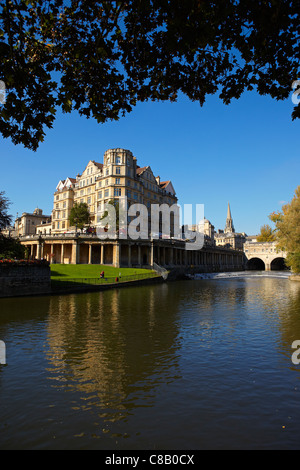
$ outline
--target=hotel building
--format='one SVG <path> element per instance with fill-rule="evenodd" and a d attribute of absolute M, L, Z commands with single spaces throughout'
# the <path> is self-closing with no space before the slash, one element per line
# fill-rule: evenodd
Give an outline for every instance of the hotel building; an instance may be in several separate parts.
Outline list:
<path fill-rule="evenodd" d="M 111 200 L 117 200 L 126 196 L 129 206 L 134 203 L 142 203 L 150 210 L 151 204 L 166 204 L 170 206 L 177 203 L 177 197 L 171 181 L 161 181 L 159 176 L 155 176 L 150 166 L 140 167 L 131 151 L 118 148 L 108 150 L 104 154 L 104 161 L 100 163 L 90 160 L 82 173 L 73 178 L 69 177 L 64 180 L 60 180 L 54 194 L 54 202 L 52 216 L 52 233 L 63 233 L 75 230 L 75 227 L 71 227 L 69 221 L 70 212 L 75 203 L 86 203 L 89 209 L 91 220 L 91 226 L 95 226 L 97 222 L 97 210 Z"/>

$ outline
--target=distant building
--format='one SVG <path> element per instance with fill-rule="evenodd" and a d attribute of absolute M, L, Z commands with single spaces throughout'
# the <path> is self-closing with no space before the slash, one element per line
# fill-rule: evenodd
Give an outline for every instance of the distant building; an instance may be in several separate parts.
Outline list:
<path fill-rule="evenodd" d="M 205 234 L 204 235 L 204 243 L 205 245 L 214 246 L 215 244 L 214 236 L 215 234 L 214 227 L 208 219 L 204 218 L 203 222 L 195 225 L 187 226 L 187 229 L 193 232 L 197 232 Z M 184 229 L 185 232 L 185 226 L 183 229 Z"/>
<path fill-rule="evenodd" d="M 219 230 L 215 235 L 215 240 L 216 246 L 222 246 L 227 248 L 231 248 L 237 250 L 243 250 L 243 246 L 246 240 L 247 235 L 244 232 L 240 233 L 236 233 L 233 223 L 233 219 L 231 213 L 230 204 L 228 203 L 227 215 L 225 229 L 223 230 Z"/>
<path fill-rule="evenodd" d="M 30 235 L 36 235 L 36 227 L 51 222 L 51 215 L 44 215 L 42 209 L 37 208 L 31 213 L 23 212 L 21 216 L 16 218 L 15 222 L 14 233 L 14 237 L 20 237 Z"/>

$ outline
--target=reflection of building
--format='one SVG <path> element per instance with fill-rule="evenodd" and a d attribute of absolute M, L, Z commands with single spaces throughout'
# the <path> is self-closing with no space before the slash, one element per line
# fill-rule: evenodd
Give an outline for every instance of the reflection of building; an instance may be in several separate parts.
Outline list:
<path fill-rule="evenodd" d="M 16 218 L 15 223 L 15 227 L 14 236 L 18 237 L 21 236 L 33 235 L 36 234 L 36 227 L 50 222 L 51 218 L 49 215 L 43 215 L 43 211 L 37 207 L 32 213 L 23 212 L 21 216 Z"/>
<path fill-rule="evenodd" d="M 215 240 L 216 246 L 223 246 L 227 248 L 232 248 L 238 250 L 242 250 L 247 236 L 244 232 L 242 233 L 236 233 L 234 227 L 229 202 L 228 204 L 226 223 L 224 231 L 219 229 L 215 236 Z"/>
<path fill-rule="evenodd" d="M 60 181 L 54 194 L 54 204 L 52 216 L 52 233 L 60 233 L 70 230 L 68 219 L 71 209 L 75 203 L 87 203 L 91 217 L 91 224 L 95 225 L 97 221 L 97 210 L 112 199 L 117 200 L 126 196 L 128 201 L 129 206 L 134 203 L 141 203 L 147 206 L 149 210 L 152 203 L 159 204 L 165 203 L 170 206 L 178 201 L 171 181 L 161 181 L 159 176 L 154 176 L 150 166 L 138 167 L 137 160 L 129 150 L 118 148 L 107 150 L 104 155 L 104 160 L 103 164 L 90 160 L 82 174 L 78 174 L 76 178 L 67 178 L 66 180 Z"/>
<path fill-rule="evenodd" d="M 47 324 L 47 353 L 48 370 L 58 386 L 63 388 L 67 382 L 66 392 L 79 391 L 81 399 L 76 405 L 87 411 L 95 407 L 99 409 L 102 418 L 109 422 L 119 421 L 128 417 L 134 408 L 142 406 L 138 391 L 141 383 L 147 384 L 147 407 L 155 398 L 155 391 L 158 385 L 158 378 L 162 383 L 171 383 L 180 372 L 177 351 L 180 347 L 178 326 L 176 316 L 181 298 L 178 292 L 171 296 L 167 285 L 162 283 L 159 287 L 159 295 L 155 286 L 150 286 L 146 289 L 135 289 L 133 295 L 129 295 L 126 289 L 116 289 L 101 293 L 95 297 L 91 294 L 86 294 L 84 298 L 77 295 L 68 295 L 61 298 L 51 297 L 49 304 L 49 320 Z M 85 315 L 81 315 L 83 307 Z M 89 398 L 88 406 L 85 398 Z M 161 354 L 164 350 L 168 354 Z M 160 315 L 163 309 L 164 315 Z"/>

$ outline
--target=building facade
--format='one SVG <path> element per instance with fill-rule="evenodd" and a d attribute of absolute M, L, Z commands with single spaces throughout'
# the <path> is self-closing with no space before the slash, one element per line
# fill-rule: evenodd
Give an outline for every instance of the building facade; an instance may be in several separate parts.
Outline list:
<path fill-rule="evenodd" d="M 237 250 L 242 250 L 247 236 L 244 232 L 240 233 L 236 233 L 233 223 L 233 219 L 231 213 L 230 205 L 228 202 L 227 215 L 226 222 L 224 230 L 219 230 L 215 235 L 215 240 L 216 246 L 222 246 L 227 248 L 231 248 Z"/>
<path fill-rule="evenodd" d="M 103 164 L 90 160 L 82 173 L 73 178 L 59 181 L 55 192 L 52 216 L 52 233 L 56 234 L 74 231 L 76 227 L 71 227 L 68 219 L 72 208 L 77 203 L 87 203 L 91 218 L 91 226 L 97 226 L 97 214 L 105 204 L 112 200 L 117 201 L 121 198 L 127 197 L 128 206 L 134 203 L 144 204 L 149 210 L 152 203 L 174 205 L 177 201 L 175 190 L 170 180 L 161 181 L 159 176 L 155 176 L 150 166 L 139 167 L 135 156 L 128 150 L 118 148 L 107 150 L 104 155 Z"/>
<path fill-rule="evenodd" d="M 41 226 L 47 224 L 51 221 L 51 215 L 44 215 L 42 209 L 37 208 L 31 213 L 23 212 L 21 216 L 16 218 L 15 222 L 14 231 L 14 236 L 18 238 L 18 237 L 22 237 L 30 235 L 35 235 L 37 231 L 37 226 Z"/>

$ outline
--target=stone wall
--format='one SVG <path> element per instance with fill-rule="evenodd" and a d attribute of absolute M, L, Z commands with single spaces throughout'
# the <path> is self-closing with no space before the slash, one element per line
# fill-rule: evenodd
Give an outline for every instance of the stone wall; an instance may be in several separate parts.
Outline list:
<path fill-rule="evenodd" d="M 0 267 L 0 297 L 4 297 L 27 296 L 39 294 L 46 294 L 51 292 L 51 277 L 49 265 L 26 265 L 11 264 L 13 265 L 2 264 Z"/>

